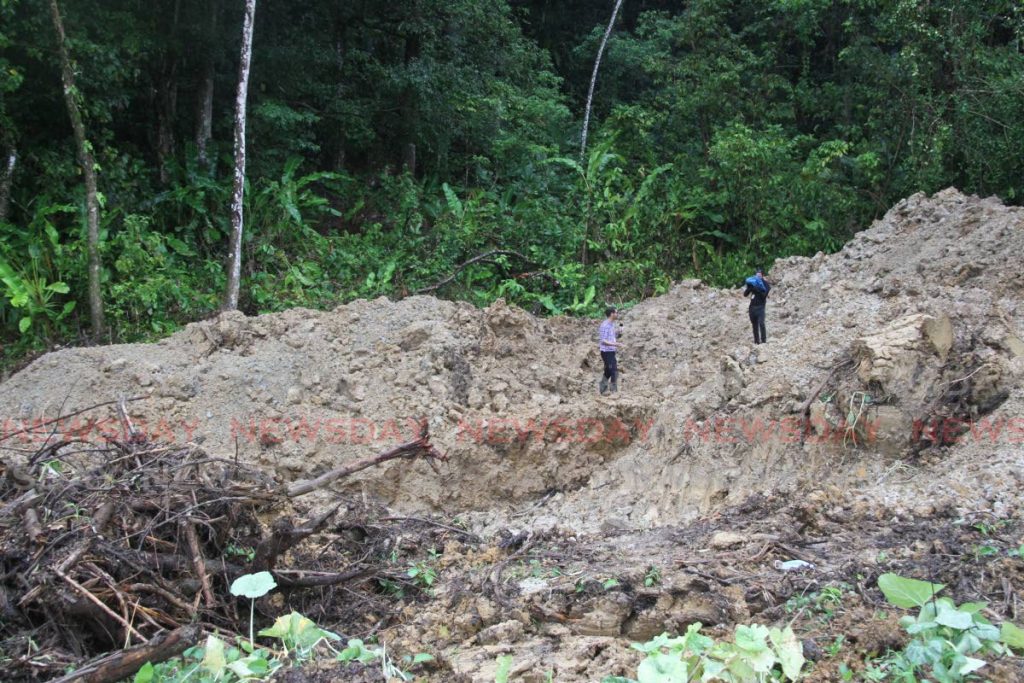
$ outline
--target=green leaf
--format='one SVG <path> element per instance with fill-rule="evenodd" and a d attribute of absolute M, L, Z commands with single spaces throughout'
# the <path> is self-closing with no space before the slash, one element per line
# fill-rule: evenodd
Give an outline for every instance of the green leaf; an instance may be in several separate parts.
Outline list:
<path fill-rule="evenodd" d="M 988 663 L 983 660 L 969 657 L 964 657 L 964 663 L 956 670 L 961 676 L 965 676 L 983 667 Z"/>
<path fill-rule="evenodd" d="M 889 602 L 898 607 L 907 608 L 919 607 L 925 604 L 944 588 L 945 584 L 934 584 L 919 580 L 901 577 L 892 573 L 887 573 L 880 576 L 878 580 L 878 585 Z"/>
<path fill-rule="evenodd" d="M 509 655 L 505 655 L 497 658 L 497 667 L 495 675 L 495 683 L 507 683 L 511 670 L 513 662 L 513 657 Z"/>
<path fill-rule="evenodd" d="M 243 596 L 252 599 L 260 598 L 270 592 L 277 584 L 270 573 L 265 571 L 252 574 L 247 574 L 238 578 L 231 584 L 230 591 L 232 595 L 239 596 Z"/>
<path fill-rule="evenodd" d="M 1024 630 L 1010 622 L 1004 622 L 1001 627 L 1000 636 L 1001 642 L 1016 650 L 1024 651 Z"/>
<path fill-rule="evenodd" d="M 802 645 L 791 628 L 787 626 L 783 631 L 773 627 L 769 632 L 769 637 L 775 649 L 784 674 L 791 680 L 796 681 L 799 676 L 805 662 Z"/>
<path fill-rule="evenodd" d="M 65 282 L 57 281 L 59 282 L 54 282 L 47 285 L 46 288 L 49 292 L 50 291 L 63 294 L 67 294 L 70 290 L 69 286 Z"/>
<path fill-rule="evenodd" d="M 175 237 L 169 235 L 164 238 L 168 244 L 177 254 L 184 256 L 193 256 L 195 253 L 185 242 Z"/>
<path fill-rule="evenodd" d="M 768 648 L 766 641 L 770 631 L 765 627 L 759 624 L 755 624 L 750 626 L 740 625 L 736 627 L 735 636 L 735 643 L 738 648 L 750 652 L 761 652 Z"/>
<path fill-rule="evenodd" d="M 964 612 L 942 604 L 939 609 L 935 621 L 941 625 L 960 630 L 965 630 L 972 627 L 973 619 L 970 613 Z"/>
<path fill-rule="evenodd" d="M 152 683 L 154 676 L 154 665 L 150 662 L 146 662 L 137 672 L 134 678 L 134 683 Z"/>
<path fill-rule="evenodd" d="M 431 662 L 435 660 L 434 656 L 427 653 L 418 653 L 413 657 L 412 662 L 414 664 L 418 664 L 427 662 Z"/>
<path fill-rule="evenodd" d="M 687 664 L 677 655 L 670 655 L 659 653 L 654 653 L 641 662 L 637 670 L 638 679 L 643 683 L 685 683 L 689 678 L 689 672 Z"/>
<path fill-rule="evenodd" d="M 19 331 L 23 334 L 27 332 L 31 326 L 32 322 L 31 317 L 23 317 L 19 322 Z"/>
<path fill-rule="evenodd" d="M 207 639 L 205 647 L 205 653 L 202 663 L 202 668 L 211 674 L 216 678 L 225 670 L 227 663 L 225 652 L 225 643 L 217 637 L 210 635 Z"/>
<path fill-rule="evenodd" d="M 960 611 L 966 612 L 970 614 L 977 614 L 987 607 L 987 602 L 968 602 L 959 606 Z"/>

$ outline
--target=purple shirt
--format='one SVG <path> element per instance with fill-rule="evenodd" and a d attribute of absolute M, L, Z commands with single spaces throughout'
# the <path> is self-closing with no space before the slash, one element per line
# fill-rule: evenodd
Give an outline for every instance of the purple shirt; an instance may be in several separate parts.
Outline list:
<path fill-rule="evenodd" d="M 599 330 L 599 350 L 603 352 L 608 351 L 615 351 L 616 347 L 613 345 L 616 341 L 616 333 L 613 320 L 607 319 L 601 323 Z"/>

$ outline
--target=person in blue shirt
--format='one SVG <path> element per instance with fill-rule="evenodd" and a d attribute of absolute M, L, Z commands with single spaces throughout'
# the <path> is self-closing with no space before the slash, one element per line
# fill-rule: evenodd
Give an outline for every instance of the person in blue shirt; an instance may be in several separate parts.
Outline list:
<path fill-rule="evenodd" d="M 766 342 L 766 301 L 771 287 L 769 283 L 763 279 L 763 271 L 759 268 L 753 276 L 746 279 L 744 283 L 745 287 L 743 297 L 751 296 L 748 312 L 753 331 L 755 345 Z"/>
<path fill-rule="evenodd" d="M 604 366 L 603 376 L 599 384 L 599 393 L 603 395 L 610 389 L 613 393 L 617 391 L 617 365 L 616 352 L 619 345 L 616 334 L 615 321 L 617 317 L 617 310 L 613 307 L 608 307 L 605 312 L 606 318 L 599 327 L 599 348 Z"/>

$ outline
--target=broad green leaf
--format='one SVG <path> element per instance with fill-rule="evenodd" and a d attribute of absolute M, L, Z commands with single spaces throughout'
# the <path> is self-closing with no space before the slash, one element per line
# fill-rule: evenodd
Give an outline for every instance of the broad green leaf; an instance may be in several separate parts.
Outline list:
<path fill-rule="evenodd" d="M 1019 651 L 1024 650 L 1024 630 L 1010 622 L 1004 622 L 1001 627 L 1000 636 L 1001 642 L 1014 649 Z"/>
<path fill-rule="evenodd" d="M 769 630 L 763 625 L 755 624 L 750 626 L 742 625 L 737 626 L 735 632 L 735 643 L 737 647 L 748 652 L 756 653 L 761 652 L 767 649 L 767 638 L 769 634 Z"/>
<path fill-rule="evenodd" d="M 137 672 L 134 678 L 134 683 L 152 683 L 154 676 L 154 665 L 150 662 L 146 662 Z"/>
<path fill-rule="evenodd" d="M 969 657 L 965 657 L 964 662 L 957 670 L 958 675 L 965 676 L 983 667 L 988 663 L 983 660 Z"/>
<path fill-rule="evenodd" d="M 973 623 L 972 614 L 942 605 L 938 611 L 935 622 L 941 625 L 960 630 L 964 630 L 970 628 Z"/>
<path fill-rule="evenodd" d="M 417 653 L 413 658 L 412 663 L 417 664 L 434 661 L 435 657 L 427 653 Z"/>
<path fill-rule="evenodd" d="M 688 627 L 687 632 L 683 639 L 683 648 L 695 654 L 700 654 L 715 645 L 713 639 L 700 633 L 702 626 L 701 622 L 695 622 Z"/>
<path fill-rule="evenodd" d="M 227 664 L 225 653 L 225 643 L 217 637 L 210 635 L 207 639 L 205 647 L 205 653 L 202 663 L 202 668 L 217 678 L 223 672 Z"/>
<path fill-rule="evenodd" d="M 30 317 L 23 317 L 19 322 L 19 331 L 23 334 L 27 332 L 31 328 L 32 321 Z"/>
<path fill-rule="evenodd" d="M 983 602 L 968 602 L 959 606 L 959 610 L 965 612 L 972 614 L 976 614 L 978 613 L 987 607 L 987 603 Z"/>
<path fill-rule="evenodd" d="M 277 584 L 270 573 L 265 571 L 252 574 L 246 574 L 236 579 L 232 584 L 230 588 L 231 595 L 242 596 L 252 599 L 260 598 L 270 592 Z"/>
<path fill-rule="evenodd" d="M 641 662 L 637 670 L 638 680 L 642 683 L 685 683 L 690 678 L 687 664 L 676 655 L 670 655 L 659 653 L 654 653 Z"/>
<path fill-rule="evenodd" d="M 250 668 L 250 664 L 248 660 L 239 660 L 229 663 L 226 668 L 242 679 L 251 678 L 258 674 L 254 670 Z"/>
<path fill-rule="evenodd" d="M 889 602 L 896 606 L 906 608 L 920 607 L 932 599 L 934 595 L 944 588 L 945 584 L 934 584 L 919 580 L 901 577 L 892 573 L 887 573 L 880 576 L 878 580 L 878 585 Z"/>
<path fill-rule="evenodd" d="M 66 283 L 59 281 L 48 284 L 46 287 L 47 290 L 58 293 L 65 294 L 69 292 L 70 290 L 69 286 Z"/>
<path fill-rule="evenodd" d="M 802 645 L 791 628 L 787 626 L 783 631 L 775 628 L 769 630 L 769 637 L 775 649 L 784 674 L 791 680 L 795 681 L 798 679 L 805 662 Z"/>

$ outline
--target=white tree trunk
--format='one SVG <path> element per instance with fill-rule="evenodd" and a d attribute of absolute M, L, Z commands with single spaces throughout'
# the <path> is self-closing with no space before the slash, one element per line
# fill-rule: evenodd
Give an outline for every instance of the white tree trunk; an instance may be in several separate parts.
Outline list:
<path fill-rule="evenodd" d="M 17 160 L 17 150 L 12 146 L 3 160 L 2 169 L 0 169 L 0 222 L 6 222 L 9 215 L 10 197 Z"/>
<path fill-rule="evenodd" d="M 246 107 L 252 47 L 253 28 L 256 4 L 256 0 L 246 0 L 236 105 L 234 138 L 235 154 L 234 187 L 231 211 L 232 231 L 229 256 L 227 289 L 223 306 L 224 310 L 234 310 L 238 308 L 242 253 L 242 241 L 244 221 L 243 209 L 246 157 Z"/>
<path fill-rule="evenodd" d="M 594 93 L 602 57 L 618 16 L 623 0 L 616 0 L 612 15 L 602 39 L 595 61 L 589 88 L 586 104 L 581 140 L 581 149 L 580 154 L 581 162 L 585 160 L 589 124 Z"/>

